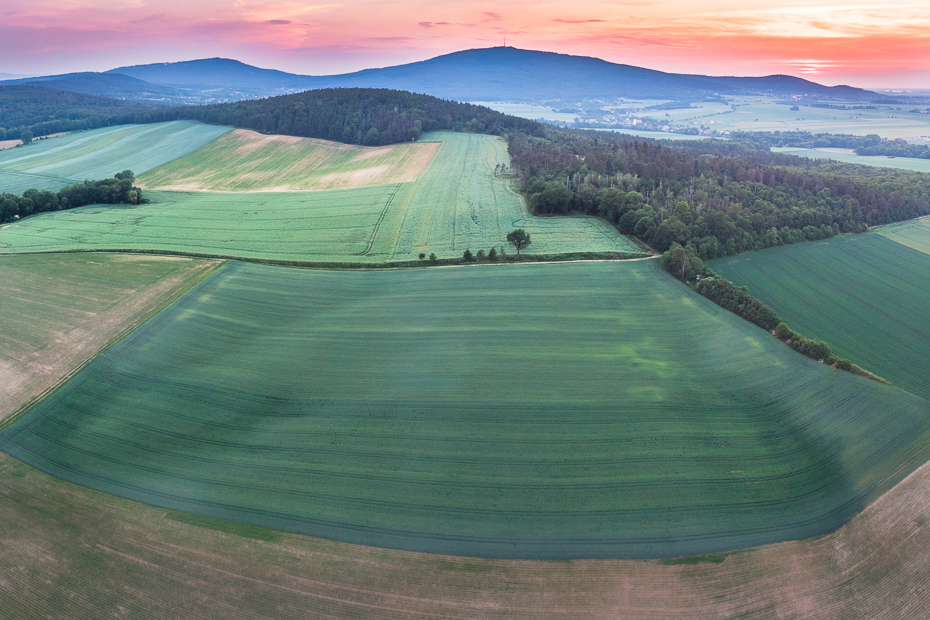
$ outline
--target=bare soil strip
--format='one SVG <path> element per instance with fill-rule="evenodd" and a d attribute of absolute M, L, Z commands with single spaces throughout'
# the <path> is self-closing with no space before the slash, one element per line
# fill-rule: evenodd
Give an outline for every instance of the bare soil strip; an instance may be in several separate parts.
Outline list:
<path fill-rule="evenodd" d="M 170 257 L 89 253 L 81 254 L 6 256 L 0 259 L 0 423 L 37 401 L 72 375 L 109 343 L 129 331 L 178 294 L 210 272 L 220 261 Z"/>
<path fill-rule="evenodd" d="M 166 511 L 62 482 L 0 453 L 0 596 L 5 614 L 18 618 L 142 617 L 147 618 L 508 618 L 625 618 L 930 618 L 930 464 L 923 466 L 836 532 L 819 538 L 775 544 L 734 553 L 666 561 L 600 560 L 568 561 L 524 561 L 490 560 L 386 550 L 294 535 Z"/>

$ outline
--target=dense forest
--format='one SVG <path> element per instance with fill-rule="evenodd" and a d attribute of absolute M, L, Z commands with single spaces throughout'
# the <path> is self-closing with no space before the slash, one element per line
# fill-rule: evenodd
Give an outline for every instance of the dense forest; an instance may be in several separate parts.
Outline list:
<path fill-rule="evenodd" d="M 108 179 L 94 181 L 90 180 L 63 188 L 57 192 L 43 190 L 29 189 L 20 196 L 4 193 L 0 195 L 0 223 L 6 223 L 34 214 L 74 208 L 94 204 L 139 204 L 144 202 L 141 189 L 133 185 L 135 179 L 131 170 L 125 170 Z"/>
<path fill-rule="evenodd" d="M 615 224 L 623 233 L 635 235 L 661 252 L 678 243 L 703 260 L 800 241 L 828 238 L 841 233 L 860 232 L 871 226 L 909 219 L 930 213 L 930 175 L 900 170 L 859 166 L 781 155 L 754 148 L 751 143 L 708 141 L 672 146 L 601 132 L 546 128 L 546 138 L 518 135 L 511 136 L 509 148 L 515 175 L 533 212 L 542 216 L 578 212 L 598 215 Z"/>
<path fill-rule="evenodd" d="M 33 85 L 2 85 L 0 89 L 0 140 L 20 139 L 22 132 L 28 129 L 36 138 L 60 132 L 90 129 L 131 122 L 134 116 L 147 108 L 140 104 Z"/>
<path fill-rule="evenodd" d="M 325 139 L 353 144 L 381 145 L 416 140 L 422 133 L 439 130 L 462 131 L 500 135 L 513 132 L 542 136 L 543 126 L 537 122 L 505 115 L 482 106 L 443 100 L 435 97 L 396 90 L 350 88 L 317 90 L 270 98 L 215 105 L 175 108 L 145 112 L 134 117 L 137 122 L 154 122 L 184 119 L 254 130 L 259 132 Z"/>

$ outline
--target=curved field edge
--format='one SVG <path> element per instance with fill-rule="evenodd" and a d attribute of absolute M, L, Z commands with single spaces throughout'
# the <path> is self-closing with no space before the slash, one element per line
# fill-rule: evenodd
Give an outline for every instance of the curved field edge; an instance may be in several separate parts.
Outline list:
<path fill-rule="evenodd" d="M 930 327 L 926 319 L 926 309 L 930 303 L 930 256 L 877 234 L 869 233 L 779 247 L 713 261 L 709 265 L 724 277 L 749 288 L 751 293 L 778 313 L 791 327 L 807 337 L 826 341 L 838 354 L 881 376 L 896 385 L 925 398 L 930 398 L 927 378 L 930 374 Z"/>
<path fill-rule="evenodd" d="M 18 618 L 88 618 L 113 614 L 148 618 L 209 617 L 275 619 L 333 618 L 546 619 L 603 618 L 652 619 L 674 617 L 705 619 L 741 617 L 762 619 L 803 618 L 886 619 L 930 616 L 930 464 L 924 465 L 835 532 L 818 538 L 774 544 L 733 553 L 662 561 L 632 560 L 524 561 L 480 559 L 388 550 L 266 530 L 159 509 L 61 481 L 0 453 L 0 521 L 3 525 L 0 592 L 6 612 Z"/>
<path fill-rule="evenodd" d="M 0 367 L 0 426 L 50 393 L 105 347 L 130 331 L 208 274 L 220 262 L 182 258 L 85 253 L 58 255 L 0 256 Z"/>
<path fill-rule="evenodd" d="M 696 295 L 648 263 L 597 263 L 364 273 L 294 270 L 230 263 L 105 353 L 68 384 L 0 435 L 4 450 L 56 476 L 156 505 L 278 529 L 388 547 L 494 557 L 665 557 L 738 548 L 831 531 L 852 517 L 862 506 L 926 460 L 928 436 L 927 402 L 898 389 L 853 377 L 801 357 L 765 333 Z"/>
<path fill-rule="evenodd" d="M 365 147 L 315 139 L 278 135 L 266 135 L 251 131 L 238 129 L 221 136 L 212 142 L 191 153 L 148 172 L 137 179 L 143 189 L 238 192 L 331 190 L 410 182 L 414 182 L 429 164 L 439 147 L 435 142 L 408 143 L 379 147 Z"/>

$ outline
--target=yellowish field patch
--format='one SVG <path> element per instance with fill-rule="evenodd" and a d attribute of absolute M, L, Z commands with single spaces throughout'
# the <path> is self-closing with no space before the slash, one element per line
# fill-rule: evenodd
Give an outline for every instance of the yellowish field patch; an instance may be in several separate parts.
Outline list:
<path fill-rule="evenodd" d="M 362 147 L 315 139 L 276 135 L 266 135 L 241 129 L 228 133 L 195 152 L 143 175 L 139 181 L 143 188 L 152 189 L 196 191 L 305 191 L 342 189 L 416 181 L 438 150 L 439 142 L 400 144 L 381 147 Z"/>
<path fill-rule="evenodd" d="M 82 253 L 9 256 L 0 257 L 0 423 L 42 396 L 61 382 L 115 338 L 127 331 L 182 290 L 209 272 L 218 262 L 169 257 Z"/>
<path fill-rule="evenodd" d="M 150 507 L 60 481 L 0 453 L 0 576 L 0 595 L 5 613 L 17 618 L 139 617 L 306 618 L 573 619 L 577 618 L 644 619 L 673 618 L 924 618 L 930 615 L 930 464 L 926 464 L 835 533 L 815 539 L 776 544 L 734 553 L 673 561 L 522 561 L 488 560 L 387 550 L 287 534 Z"/>

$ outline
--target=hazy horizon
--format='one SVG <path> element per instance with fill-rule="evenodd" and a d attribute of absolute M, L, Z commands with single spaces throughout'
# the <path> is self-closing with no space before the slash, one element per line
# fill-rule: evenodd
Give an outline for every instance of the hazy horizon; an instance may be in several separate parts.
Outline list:
<path fill-rule="evenodd" d="M 214 57 L 233 58 L 251 65 L 302 74 L 329 75 L 414 62 L 461 50 L 503 45 L 584 56 L 674 73 L 744 76 L 788 74 L 829 85 L 843 84 L 874 89 L 930 89 L 930 4 L 922 0 L 895 0 L 883 6 L 871 0 L 814 0 L 814 4 L 782 0 L 710 0 L 699 5 L 684 0 L 612 2 L 581 0 L 570 5 L 549 0 L 484 3 L 477 0 L 422 2 L 400 1 L 371 3 L 360 0 L 320 3 L 298 0 L 264 3 L 239 0 L 230 5 L 214 0 L 136 0 L 130 4 L 113 0 L 7 0 L 0 26 L 0 36 L 7 44 L 0 52 L 0 73 L 35 75 L 108 70 L 119 66 L 181 61 Z"/>

